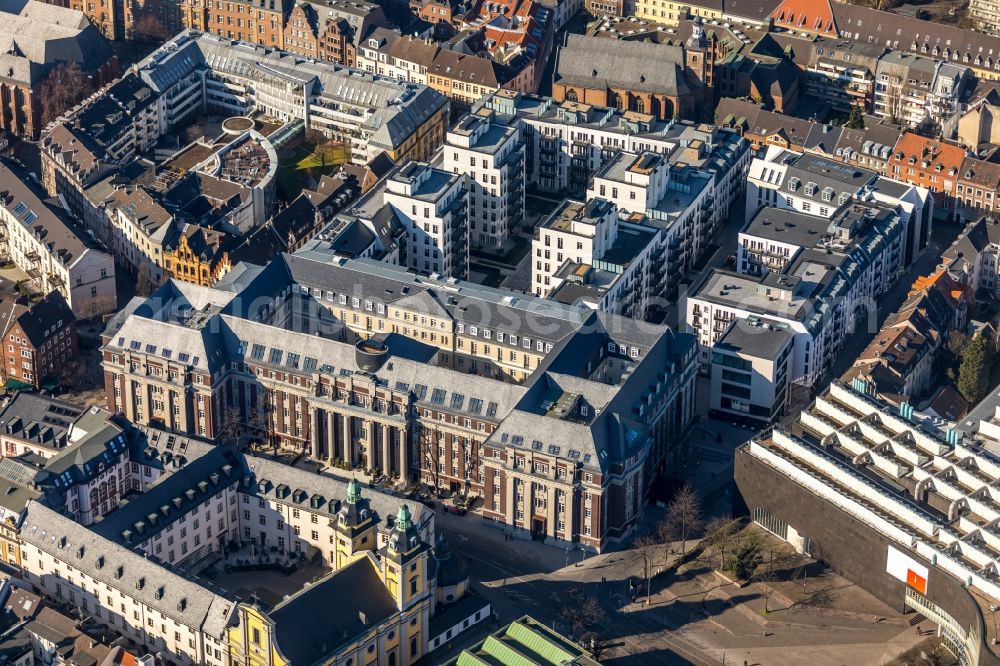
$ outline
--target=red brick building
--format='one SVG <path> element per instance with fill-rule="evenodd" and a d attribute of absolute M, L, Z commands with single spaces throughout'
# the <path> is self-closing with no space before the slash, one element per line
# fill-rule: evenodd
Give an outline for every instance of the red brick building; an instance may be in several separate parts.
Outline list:
<path fill-rule="evenodd" d="M 77 356 L 78 348 L 75 317 L 64 297 L 56 290 L 42 300 L 32 305 L 11 297 L 0 298 L 0 324 L 3 328 L 4 343 L 0 358 L 3 364 L 2 378 L 9 385 L 26 384 L 40 389 L 44 382 L 57 378 Z"/>
<path fill-rule="evenodd" d="M 180 0 L 180 15 L 184 27 L 199 30 L 231 39 L 248 42 L 272 48 L 283 48 L 283 31 L 285 23 L 287 5 L 280 0 Z"/>
<path fill-rule="evenodd" d="M 887 175 L 901 181 L 930 189 L 935 195 L 935 206 L 950 211 L 954 210 L 958 182 L 961 176 L 961 169 L 966 156 L 966 151 L 960 147 L 906 131 L 900 138 L 893 150 L 887 165 Z"/>

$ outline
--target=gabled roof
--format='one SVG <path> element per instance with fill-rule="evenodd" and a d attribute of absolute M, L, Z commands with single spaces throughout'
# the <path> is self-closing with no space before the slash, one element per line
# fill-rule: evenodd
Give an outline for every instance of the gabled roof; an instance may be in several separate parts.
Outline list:
<path fill-rule="evenodd" d="M 4 0 L 0 5 L 0 16 L 4 17 L 0 25 L 0 77 L 29 86 L 40 84 L 51 68 L 60 62 L 77 64 L 84 74 L 96 70 L 111 58 L 113 54 L 109 44 L 82 12 L 34 0 L 23 2 Z"/>
<path fill-rule="evenodd" d="M 833 10 L 830 0 L 784 0 L 770 14 L 774 21 L 775 26 L 799 32 L 805 32 L 830 37 L 838 37 L 838 32 Z"/>
<path fill-rule="evenodd" d="M 580 85 L 588 88 L 601 87 L 625 88 L 680 96 L 689 92 L 690 88 L 683 73 L 683 48 L 672 45 L 609 39 L 572 34 L 568 34 L 566 44 L 559 49 L 554 80 L 570 85 Z"/>
<path fill-rule="evenodd" d="M 73 324 L 76 318 L 61 292 L 53 290 L 43 299 L 29 306 L 14 301 L 9 297 L 0 297 L 0 324 L 3 328 L 0 334 L 6 333 L 12 325 L 17 323 L 33 347 L 38 348 L 51 337 Z"/>

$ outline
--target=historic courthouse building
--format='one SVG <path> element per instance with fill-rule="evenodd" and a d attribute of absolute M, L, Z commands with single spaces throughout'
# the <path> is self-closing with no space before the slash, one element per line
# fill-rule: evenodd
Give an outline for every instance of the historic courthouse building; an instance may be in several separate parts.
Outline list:
<path fill-rule="evenodd" d="M 241 431 L 332 464 L 342 463 L 485 498 L 485 516 L 522 533 L 597 549 L 625 536 L 638 521 L 651 478 L 677 455 L 694 412 L 694 340 L 663 327 L 459 281 L 421 277 L 372 260 L 328 261 L 305 254 L 280 256 L 264 268 L 238 266 L 213 288 L 170 282 L 145 302 L 134 300 L 106 329 L 103 349 L 108 408 L 133 421 L 216 440 L 228 440 Z"/>

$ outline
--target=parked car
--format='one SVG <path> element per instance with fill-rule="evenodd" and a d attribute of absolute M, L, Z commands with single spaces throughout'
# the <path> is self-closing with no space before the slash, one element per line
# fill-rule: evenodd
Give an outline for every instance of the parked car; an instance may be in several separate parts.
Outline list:
<path fill-rule="evenodd" d="M 449 505 L 444 508 L 449 513 L 457 515 L 462 516 L 466 515 L 467 511 L 465 507 Z"/>

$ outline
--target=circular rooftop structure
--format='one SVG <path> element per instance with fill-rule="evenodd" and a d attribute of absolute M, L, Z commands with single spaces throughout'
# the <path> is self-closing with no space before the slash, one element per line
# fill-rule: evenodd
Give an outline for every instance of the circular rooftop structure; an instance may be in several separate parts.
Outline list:
<path fill-rule="evenodd" d="M 225 119 L 222 123 L 222 128 L 225 133 L 232 135 L 240 135 L 247 131 L 254 129 L 255 123 L 253 119 L 243 116 L 235 116 Z"/>
<path fill-rule="evenodd" d="M 367 372 L 374 372 L 378 370 L 387 358 L 389 353 L 388 346 L 383 340 L 373 338 L 359 340 L 355 345 L 355 360 L 360 369 Z"/>

